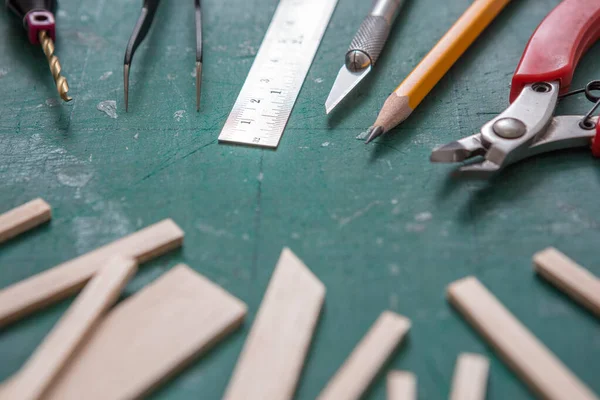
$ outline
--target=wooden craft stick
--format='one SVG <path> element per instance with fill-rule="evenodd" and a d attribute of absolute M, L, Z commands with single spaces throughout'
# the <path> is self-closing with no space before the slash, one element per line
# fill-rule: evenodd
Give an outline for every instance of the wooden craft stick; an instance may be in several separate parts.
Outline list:
<path fill-rule="evenodd" d="M 185 265 L 178 265 L 136 294 L 117 305 L 98 326 L 94 333 L 66 367 L 43 400 L 78 400 L 135 399 L 144 397 L 226 336 L 240 326 L 246 314 L 246 305 L 218 286 Z"/>
<path fill-rule="evenodd" d="M 417 381 L 416 377 L 413 373 L 406 371 L 393 371 L 387 374 L 387 400 L 417 400 Z"/>
<path fill-rule="evenodd" d="M 557 357 L 524 326 L 474 277 L 467 277 L 449 285 L 447 294 L 450 302 L 498 353 L 515 373 L 538 395 L 543 399 L 556 400 L 585 400 L 598 399 Z"/>
<path fill-rule="evenodd" d="M 462 353 L 458 357 L 452 382 L 452 387 L 450 396 L 450 400 L 484 400 L 486 397 L 487 383 L 490 363 L 488 358 L 478 354 L 468 353 Z"/>
<path fill-rule="evenodd" d="M 0 244 L 41 224 L 51 219 L 51 207 L 42 198 L 38 198 L 31 201 L 4 213 L 0 215 Z"/>
<path fill-rule="evenodd" d="M 361 341 L 318 397 L 319 400 L 337 400 L 342 399 L 346 400 L 359 399 L 403 338 L 410 328 L 411 324 L 409 319 L 389 311 L 384 311 Z"/>
<path fill-rule="evenodd" d="M 24 316 L 78 292 L 99 268 L 112 256 L 117 255 L 134 258 L 139 264 L 159 256 L 181 245 L 183 241 L 183 232 L 171 219 L 167 219 L 69 261 L 0 290 L 0 328 Z"/>
<path fill-rule="evenodd" d="M 271 279 L 223 399 L 231 400 L 242 399 L 278 400 L 280 399 L 292 399 L 325 297 L 326 288 L 291 250 L 284 248 Z"/>
<path fill-rule="evenodd" d="M 137 270 L 137 265 L 134 259 L 118 256 L 109 260 L 106 265 L 100 268 L 71 306 L 51 331 L 18 373 L 16 380 L 10 385 L 10 398 L 25 400 L 34 400 L 41 399 L 50 385 L 74 353 L 82 341 L 88 336 L 104 314 L 117 300 L 124 287 Z"/>
<path fill-rule="evenodd" d="M 600 317 L 600 280 L 587 270 L 576 263 L 558 250 L 551 247 L 535 254 L 533 258 L 534 268 L 536 272 L 569 296 L 593 312 L 596 316 Z"/>

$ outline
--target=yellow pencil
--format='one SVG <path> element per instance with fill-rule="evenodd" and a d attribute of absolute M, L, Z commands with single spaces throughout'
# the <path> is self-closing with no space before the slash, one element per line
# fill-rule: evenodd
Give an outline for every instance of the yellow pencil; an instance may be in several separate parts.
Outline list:
<path fill-rule="evenodd" d="M 466 50 L 480 34 L 509 2 L 511 0 L 475 0 L 472 4 L 409 75 L 395 90 L 387 99 L 375 122 L 369 131 L 366 143 L 387 132 L 405 120 Z"/>

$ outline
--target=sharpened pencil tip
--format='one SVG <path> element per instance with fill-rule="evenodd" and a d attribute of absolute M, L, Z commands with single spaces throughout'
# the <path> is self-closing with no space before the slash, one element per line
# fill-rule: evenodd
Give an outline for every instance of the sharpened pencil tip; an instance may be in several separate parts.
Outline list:
<path fill-rule="evenodd" d="M 368 136 L 365 142 L 366 145 L 376 138 L 380 136 L 384 133 L 384 131 L 383 127 L 379 126 L 373 126 L 369 128 L 368 132 Z"/>

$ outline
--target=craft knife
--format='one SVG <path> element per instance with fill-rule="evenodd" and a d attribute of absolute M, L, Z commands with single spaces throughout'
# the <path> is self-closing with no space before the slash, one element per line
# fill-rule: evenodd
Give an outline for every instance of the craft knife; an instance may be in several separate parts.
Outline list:
<path fill-rule="evenodd" d="M 388 38 L 392 25 L 398 14 L 404 0 L 376 0 L 369 15 L 365 18 L 350 45 L 345 57 L 345 63 L 340 70 L 333 85 L 325 104 L 326 112 L 328 115 L 364 77 L 369 73 L 376 62 Z"/>

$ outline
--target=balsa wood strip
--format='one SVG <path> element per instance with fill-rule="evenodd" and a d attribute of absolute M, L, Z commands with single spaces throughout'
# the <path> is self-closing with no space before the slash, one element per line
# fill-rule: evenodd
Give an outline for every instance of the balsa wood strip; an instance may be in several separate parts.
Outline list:
<path fill-rule="evenodd" d="M 286 248 L 282 252 L 263 299 L 223 399 L 229 400 L 246 399 L 277 400 L 289 399 L 293 397 L 320 313 L 323 304 L 326 291 L 325 287 L 292 251 Z"/>
<path fill-rule="evenodd" d="M 135 399 L 144 397 L 226 336 L 240 326 L 246 314 L 246 305 L 223 289 L 184 265 L 179 265 L 164 274 L 156 281 L 116 306 L 98 326 L 94 334 L 76 355 L 43 400 L 80 400 Z"/>
<path fill-rule="evenodd" d="M 184 232 L 169 218 L 139 231 L 57 266 L 0 290 L 0 328 L 24 316 L 78 292 L 93 275 L 111 256 L 118 255 L 134 258 L 140 264 L 182 245 Z"/>
<path fill-rule="evenodd" d="M 452 383 L 452 387 L 450 396 L 450 400 L 485 400 L 486 396 L 488 378 L 490 363 L 488 358 L 479 354 L 467 353 L 461 353 L 457 360 Z"/>
<path fill-rule="evenodd" d="M 348 400 L 359 399 L 409 330 L 411 325 L 410 320 L 390 311 L 384 311 L 361 341 L 356 347 L 319 396 L 318 400 L 337 400 L 341 399 Z"/>
<path fill-rule="evenodd" d="M 533 258 L 534 268 L 536 272 L 569 296 L 593 312 L 596 316 L 600 317 L 600 279 L 559 251 L 554 248 L 548 248 L 535 254 Z"/>
<path fill-rule="evenodd" d="M 40 198 L 28 202 L 20 206 L 6 212 L 0 215 L 0 244 L 41 224 L 51 219 L 51 209 L 50 205 Z"/>
<path fill-rule="evenodd" d="M 27 400 L 34 400 L 41 399 L 50 385 L 67 363 L 83 340 L 88 336 L 104 314 L 117 300 L 124 287 L 137 270 L 137 265 L 134 259 L 118 256 L 109 260 L 106 265 L 97 272 L 71 306 L 51 331 L 18 373 L 15 381 L 11 384 L 10 397 L 14 399 Z"/>
<path fill-rule="evenodd" d="M 387 400 L 417 400 L 417 378 L 412 372 L 404 371 L 393 371 L 387 374 Z"/>
<path fill-rule="evenodd" d="M 554 400 L 599 400 L 557 357 L 524 326 L 474 277 L 467 277 L 449 285 L 447 291 L 449 301 L 499 354 L 507 364 L 532 390 L 543 399 Z"/>

